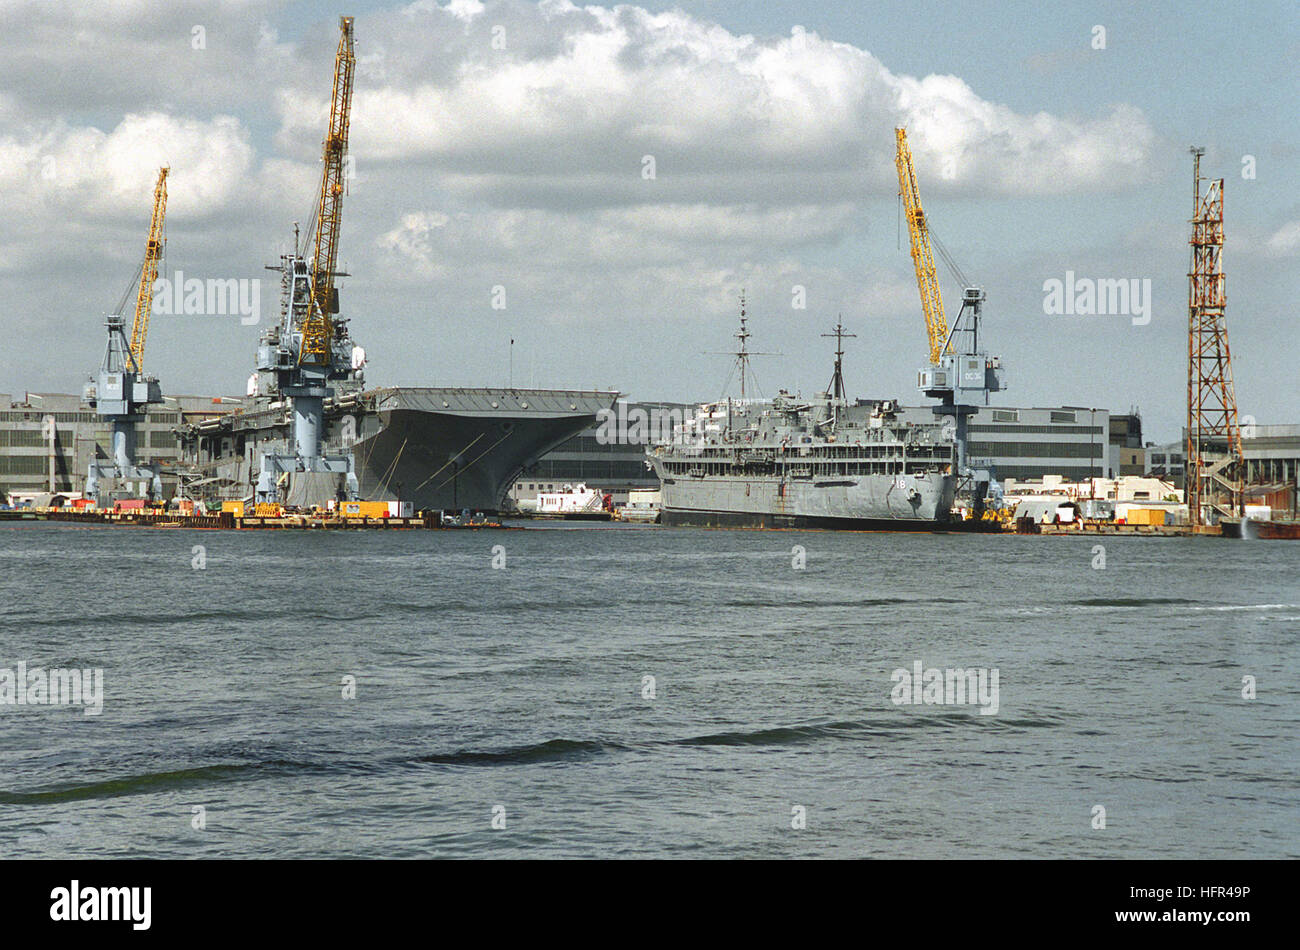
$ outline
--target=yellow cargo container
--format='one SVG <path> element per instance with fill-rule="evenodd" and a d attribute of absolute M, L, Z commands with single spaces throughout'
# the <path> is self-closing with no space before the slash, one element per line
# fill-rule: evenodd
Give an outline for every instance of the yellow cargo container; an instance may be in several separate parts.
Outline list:
<path fill-rule="evenodd" d="M 242 501 L 222 501 L 222 513 L 232 513 L 236 518 L 242 518 L 245 514 L 245 503 Z"/>
<path fill-rule="evenodd" d="M 358 501 L 356 502 L 342 502 L 341 507 L 341 515 L 346 518 L 384 518 L 388 516 L 388 502 Z"/>
<path fill-rule="evenodd" d="M 1166 520 L 1166 513 L 1164 509 L 1158 508 L 1129 508 L 1125 517 L 1128 524 L 1141 525 L 1164 525 Z"/>

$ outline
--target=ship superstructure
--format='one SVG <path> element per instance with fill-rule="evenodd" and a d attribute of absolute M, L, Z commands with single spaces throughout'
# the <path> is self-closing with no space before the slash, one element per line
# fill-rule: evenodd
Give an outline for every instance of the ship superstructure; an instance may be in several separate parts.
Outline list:
<path fill-rule="evenodd" d="M 783 390 L 770 400 L 728 399 L 700 406 L 695 416 L 676 428 L 671 439 L 648 450 L 648 463 L 662 481 L 662 523 L 710 526 L 771 527 L 814 527 L 905 530 L 931 527 L 949 520 L 956 484 L 956 444 L 940 425 L 910 425 L 899 421 L 894 400 L 850 405 L 844 393 L 842 367 L 843 326 L 836 326 L 837 364 L 829 389 L 808 400 Z M 743 340 L 738 356 L 743 379 L 748 355 Z"/>

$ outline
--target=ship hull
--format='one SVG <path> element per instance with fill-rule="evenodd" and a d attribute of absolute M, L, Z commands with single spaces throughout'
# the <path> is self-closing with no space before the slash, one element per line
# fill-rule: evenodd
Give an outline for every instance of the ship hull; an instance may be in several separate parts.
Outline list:
<path fill-rule="evenodd" d="M 953 477 L 936 472 L 903 476 L 871 475 L 845 479 L 807 480 L 736 476 L 703 478 L 662 476 L 662 524 L 716 527 L 793 528 L 825 528 L 847 530 L 930 530 L 948 524 L 956 487 Z"/>
<path fill-rule="evenodd" d="M 748 512 L 688 511 L 666 510 L 662 514 L 660 523 L 668 526 L 753 529 L 804 529 L 854 531 L 931 531 L 945 527 L 946 522 L 898 519 L 781 515 Z"/>
<path fill-rule="evenodd" d="M 439 388 L 394 388 L 371 391 L 350 402 L 327 404 L 323 450 L 328 456 L 352 456 L 362 499 L 411 502 L 416 510 L 498 512 L 511 483 L 553 449 L 596 423 L 597 413 L 612 406 L 617 394 L 585 391 Z M 184 440 L 188 465 L 216 491 L 230 497 L 244 497 L 253 491 L 261 455 L 290 453 L 291 435 L 287 409 L 254 413 L 233 413 L 201 426 Z M 323 506 L 341 492 L 340 480 L 313 473 L 290 473 L 286 497 L 298 507 Z"/>
<path fill-rule="evenodd" d="M 1222 536 L 1226 538 L 1273 540 L 1300 540 L 1300 521 L 1267 521 L 1232 519 L 1224 519 L 1220 522 Z"/>

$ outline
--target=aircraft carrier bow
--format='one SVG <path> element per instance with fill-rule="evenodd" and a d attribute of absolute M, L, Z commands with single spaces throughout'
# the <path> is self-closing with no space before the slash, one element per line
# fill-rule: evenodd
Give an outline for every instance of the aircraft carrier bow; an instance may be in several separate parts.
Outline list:
<path fill-rule="evenodd" d="M 497 511 L 511 483 L 548 452 L 595 423 L 598 411 L 612 407 L 618 392 L 492 388 L 381 388 L 325 401 L 323 448 L 353 458 L 361 496 L 372 500 L 411 501 L 416 509 Z M 187 427 L 180 436 L 191 479 L 187 488 L 193 497 L 240 498 L 253 494 L 260 457 L 288 453 L 293 445 L 293 412 L 284 400 L 251 399 L 241 408 Z M 329 473 L 283 472 L 286 503 L 295 506 L 323 505 L 337 496 L 339 478 Z"/>

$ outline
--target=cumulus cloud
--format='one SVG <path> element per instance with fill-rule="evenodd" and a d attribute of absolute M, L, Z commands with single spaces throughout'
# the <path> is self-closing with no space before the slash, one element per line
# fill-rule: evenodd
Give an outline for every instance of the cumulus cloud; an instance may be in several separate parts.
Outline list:
<path fill-rule="evenodd" d="M 705 200 L 742 201 L 746 188 L 792 202 L 846 194 L 887 194 L 895 190 L 893 127 L 906 124 L 920 169 L 931 187 L 1020 194 L 1114 189 L 1147 172 L 1155 135 L 1141 111 L 1124 105 L 1088 118 L 1022 113 L 982 98 L 958 76 L 914 77 L 892 73 L 872 52 L 797 29 L 790 36 L 766 39 L 734 33 L 678 10 L 655 14 L 636 7 L 577 7 L 563 0 L 541 4 L 501 3 L 488 16 L 425 2 L 369 21 L 370 69 L 376 81 L 357 87 L 353 127 L 353 150 L 370 162 L 423 162 L 451 176 L 455 188 L 516 203 L 519 180 L 527 178 L 536 200 L 565 205 Z M 281 144 L 309 142 L 327 109 L 327 89 L 285 89 L 279 98 Z M 657 159 L 654 193 L 640 172 L 647 153 Z"/>
<path fill-rule="evenodd" d="M 206 121 L 154 113 L 125 116 L 112 131 L 56 123 L 25 135 L 0 135 L 0 192 L 8 194 L 18 206 L 49 205 L 90 215 L 138 214 L 147 207 L 160 165 L 174 166 L 168 186 L 181 215 L 199 218 L 227 205 L 252 166 L 254 151 L 237 117 L 220 115 Z"/>

